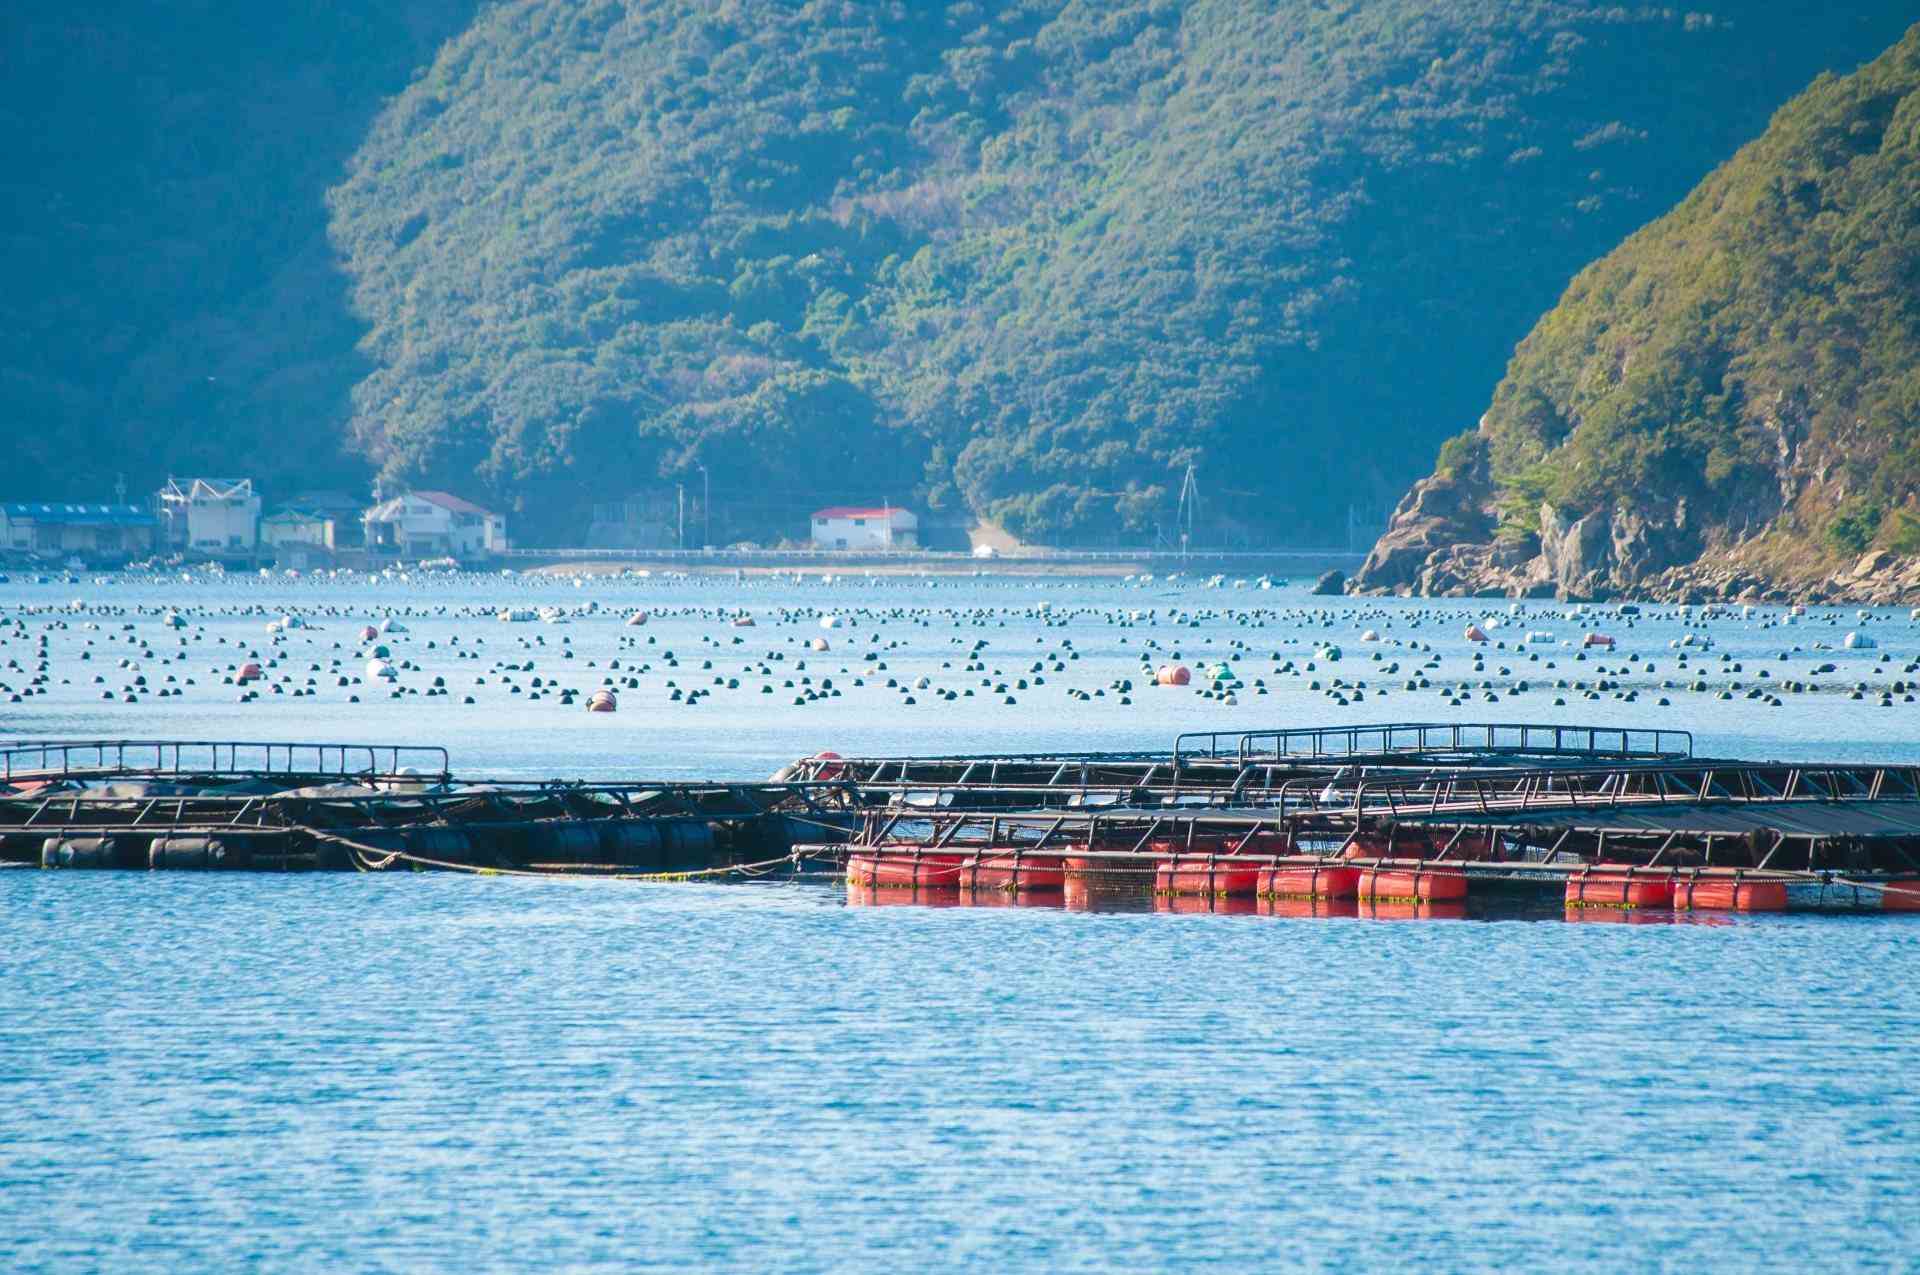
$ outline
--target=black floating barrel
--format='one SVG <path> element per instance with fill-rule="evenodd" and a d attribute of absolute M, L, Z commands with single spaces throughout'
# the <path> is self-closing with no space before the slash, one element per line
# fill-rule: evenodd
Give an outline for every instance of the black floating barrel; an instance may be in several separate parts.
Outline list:
<path fill-rule="evenodd" d="M 412 827 L 360 830 L 346 834 L 350 840 L 375 852 L 397 851 L 435 861 L 466 865 L 478 862 L 473 843 L 466 831 L 458 828 L 438 826 L 416 826 Z M 489 853 L 485 858 L 491 863 L 493 855 Z"/>
<path fill-rule="evenodd" d="M 597 862 L 600 850 L 600 840 L 597 829 L 590 823 L 571 821 L 554 821 L 534 824 L 528 837 L 532 861 L 577 865 Z"/>
<path fill-rule="evenodd" d="M 111 869 L 135 866 L 126 861 L 133 848 L 116 837 L 63 837 L 53 836 L 43 840 L 40 862 L 43 868 L 80 869 Z"/>
<path fill-rule="evenodd" d="M 715 852 L 717 839 L 713 825 L 704 819 L 669 819 L 661 821 L 663 852 L 672 864 L 708 860 Z"/>
<path fill-rule="evenodd" d="M 197 836 L 167 836 L 155 838 L 151 843 L 147 864 L 153 870 L 182 870 L 205 871 L 242 869 L 249 866 L 250 857 L 245 839 Z"/>
<path fill-rule="evenodd" d="M 598 824 L 599 850 L 603 862 L 620 866 L 652 868 L 659 865 L 662 847 L 661 825 L 651 818 L 624 818 L 604 821 Z"/>

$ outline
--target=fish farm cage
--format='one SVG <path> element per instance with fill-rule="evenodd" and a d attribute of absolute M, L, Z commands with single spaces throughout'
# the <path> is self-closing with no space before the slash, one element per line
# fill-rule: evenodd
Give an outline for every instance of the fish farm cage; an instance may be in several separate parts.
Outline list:
<path fill-rule="evenodd" d="M 764 780 L 534 780 L 457 776 L 445 749 L 420 745 L 222 741 L 22 741 L 0 749 L 0 864 L 70 869 L 423 870 L 649 877 L 831 871 L 866 898 L 1129 891 L 1234 911 L 1234 899 L 1450 905 L 1484 894 L 1563 899 L 1569 908 L 1920 910 L 1920 767 L 1762 762 L 1696 757 L 1690 733 L 1557 724 L 1389 723 L 1354 727 L 1182 733 L 1166 751 L 918 757 L 812 756 Z"/>

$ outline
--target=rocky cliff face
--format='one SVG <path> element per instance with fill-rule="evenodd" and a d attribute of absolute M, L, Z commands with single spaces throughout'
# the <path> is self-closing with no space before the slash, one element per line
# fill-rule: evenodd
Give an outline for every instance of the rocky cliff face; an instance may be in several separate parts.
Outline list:
<path fill-rule="evenodd" d="M 1846 78 L 1824 76 L 1680 205 L 1586 269 L 1519 346 L 1476 432 L 1448 441 L 1439 474 L 1416 485 L 1352 586 L 1353 591 L 1600 598 L 1824 600 L 1878 603 L 1920 598 L 1920 311 L 1913 282 L 1920 277 L 1920 26 L 1881 57 Z"/>
<path fill-rule="evenodd" d="M 1350 583 L 1350 591 L 1436 593 L 1454 581 L 1458 570 L 1449 564 L 1492 536 L 1496 522 L 1484 508 L 1494 492 L 1484 463 L 1457 475 L 1435 475 L 1416 483 L 1394 512 L 1387 531 L 1375 545 L 1358 575 Z"/>
<path fill-rule="evenodd" d="M 1399 505 L 1386 531 L 1348 586 L 1348 593 L 1371 595 L 1461 596 L 1600 600 L 1628 597 L 1695 603 L 1722 600 L 1754 602 L 1819 601 L 1883 604 L 1920 601 L 1920 556 L 1879 549 L 1846 560 L 1834 570 L 1784 574 L 1755 564 L 1747 555 L 1791 502 L 1797 486 L 1820 479 L 1789 463 L 1795 453 L 1785 451 L 1778 475 L 1753 482 L 1740 509 L 1709 520 L 1698 517 L 1683 496 L 1666 507 L 1626 508 L 1577 515 L 1543 502 L 1537 509 L 1537 531 L 1515 533 L 1511 521 L 1502 529 L 1499 490 L 1483 458 L 1455 473 L 1434 475 L 1417 483 Z"/>
<path fill-rule="evenodd" d="M 1633 511 L 1568 518 L 1548 504 L 1539 509 L 1540 532 L 1526 538 L 1497 538 L 1472 532 L 1492 521 L 1486 510 L 1469 510 L 1447 518 L 1431 514 L 1437 490 L 1442 506 L 1455 498 L 1459 485 L 1434 477 L 1416 485 L 1347 591 L 1370 595 L 1541 598 L 1593 601 L 1628 598 L 1700 604 L 1712 601 L 1842 603 L 1871 605 L 1920 604 L 1920 556 L 1875 549 L 1829 572 L 1786 574 L 1744 561 L 1737 550 L 1701 553 L 1701 538 L 1689 523 L 1683 501 L 1670 518 L 1652 519 Z"/>

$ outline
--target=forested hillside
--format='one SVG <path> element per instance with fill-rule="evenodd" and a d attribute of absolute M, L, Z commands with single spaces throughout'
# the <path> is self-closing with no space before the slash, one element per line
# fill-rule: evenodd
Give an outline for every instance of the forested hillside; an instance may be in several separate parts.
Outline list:
<path fill-rule="evenodd" d="M 140 494 L 172 472 L 252 473 L 285 489 L 367 471 L 341 448 L 351 386 L 367 371 L 354 348 L 365 329 L 347 309 L 346 285 L 327 239 L 325 196 L 387 97 L 471 19 L 477 0 L 279 0 L 261 5 L 222 0 L 94 0 L 69 4 L 23 0 L 0 8 L 0 333 L 0 423 L 9 447 L 0 471 L 0 498 L 109 498 L 118 473 Z"/>
<path fill-rule="evenodd" d="M 1701 559 L 1765 581 L 1811 582 L 1841 569 L 1869 591 L 1889 586 L 1881 576 L 1920 553 L 1920 26 L 1883 56 L 1849 77 L 1826 76 L 1777 114 L 1769 128 L 1674 209 L 1580 275 L 1520 347 L 1480 427 L 1445 446 L 1440 484 L 1465 490 L 1483 518 L 1472 542 L 1492 540 L 1493 552 L 1483 563 L 1471 546 L 1435 561 L 1424 585 L 1550 584 L 1573 593 L 1625 588 Z M 1415 585 L 1441 535 L 1398 556 L 1380 553 L 1363 586 Z M 1854 570 L 1873 548 L 1887 553 Z"/>
<path fill-rule="evenodd" d="M 0 125 L 31 143 L 7 173 L 8 350 L 0 358 L 0 410 L 22 426 L 9 493 L 79 494 L 119 470 L 228 469 L 280 480 L 371 462 L 399 481 L 449 486 L 514 511 L 520 537 L 577 538 L 589 502 L 709 470 L 718 536 L 792 534 L 795 510 L 831 500 L 914 499 L 940 512 L 989 514 L 1040 540 L 1143 540 L 1169 522 L 1182 468 L 1195 463 L 1210 535 L 1327 542 L 1344 534 L 1346 505 L 1388 502 L 1482 404 L 1516 342 L 1576 271 L 1679 197 L 1823 67 L 1850 68 L 1899 36 L 1904 4 L 1720 3 L 1696 13 L 1561 0 L 1158 0 L 791 4 L 760 0 L 417 0 L 252 7 L 200 2 L 0 15 L 12 77 L 0 90 Z"/>
<path fill-rule="evenodd" d="M 813 5 L 524 0 L 489 9 L 383 117 L 335 198 L 335 231 L 372 333 L 354 428 L 400 477 L 445 481 L 478 472 L 540 513 L 702 462 L 722 477 L 716 504 L 915 492 L 937 509 L 968 505 L 1031 537 L 1139 539 L 1169 516 L 1182 465 L 1197 461 L 1203 496 L 1254 535 L 1329 539 L 1351 499 L 1390 498 L 1484 396 L 1517 339 L 1577 269 L 1682 193 L 1828 60 L 1870 55 L 1898 28 L 1807 3 L 1748 5 L 1722 16 L 1522 0 L 1426 0 L 1269 4 L 1245 0 Z"/>

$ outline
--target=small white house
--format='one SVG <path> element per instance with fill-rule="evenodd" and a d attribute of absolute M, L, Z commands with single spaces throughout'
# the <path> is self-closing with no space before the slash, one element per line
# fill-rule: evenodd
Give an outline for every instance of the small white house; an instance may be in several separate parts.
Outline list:
<path fill-rule="evenodd" d="M 262 503 L 250 479 L 197 478 L 188 480 L 170 479 L 156 495 L 156 511 L 166 543 L 174 549 L 214 554 L 252 552 L 256 545 Z"/>
<path fill-rule="evenodd" d="M 364 518 L 368 551 L 375 553 L 383 551 L 413 558 L 450 557 L 463 560 L 481 558 L 505 550 L 508 546 L 503 517 L 447 492 L 419 491 L 389 500 L 367 511 Z"/>
<path fill-rule="evenodd" d="M 313 547 L 330 551 L 334 549 L 336 525 L 332 518 L 308 509 L 289 507 L 263 519 L 259 525 L 262 544 L 276 548 L 295 546 Z"/>
<path fill-rule="evenodd" d="M 876 507 L 831 507 L 817 511 L 812 515 L 811 542 L 817 548 L 845 550 L 917 549 L 917 517 L 906 509 L 888 506 Z"/>

